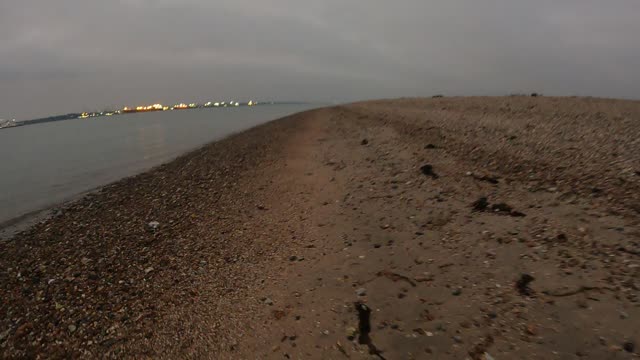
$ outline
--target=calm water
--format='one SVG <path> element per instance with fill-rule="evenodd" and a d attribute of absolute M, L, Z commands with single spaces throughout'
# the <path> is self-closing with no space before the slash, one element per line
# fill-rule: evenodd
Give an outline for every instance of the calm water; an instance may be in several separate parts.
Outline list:
<path fill-rule="evenodd" d="M 235 132 L 284 116 L 311 108 L 311 105 L 267 105 L 255 107 L 223 108 L 160 112 L 63 121 L 0 130 L 0 223 L 17 217 L 64 201 L 84 192 L 156 166 L 192 149 Z"/>

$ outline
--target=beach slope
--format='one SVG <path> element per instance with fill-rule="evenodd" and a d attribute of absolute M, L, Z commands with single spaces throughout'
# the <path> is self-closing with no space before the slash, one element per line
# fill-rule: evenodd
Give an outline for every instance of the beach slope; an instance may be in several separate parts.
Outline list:
<path fill-rule="evenodd" d="M 524 359 L 633 358 L 640 341 L 640 102 L 584 98 L 515 97 L 410 99 L 372 101 L 309 111 L 271 122 L 211 144 L 143 174 L 114 183 L 65 208 L 50 219 L 0 245 L 0 358 L 126 357 L 130 358 L 419 359 Z"/>

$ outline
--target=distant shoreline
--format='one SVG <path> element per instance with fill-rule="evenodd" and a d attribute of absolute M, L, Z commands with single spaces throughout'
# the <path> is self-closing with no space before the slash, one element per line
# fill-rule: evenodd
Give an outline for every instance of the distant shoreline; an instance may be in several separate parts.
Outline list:
<path fill-rule="evenodd" d="M 0 130 L 15 128 L 32 125 L 78 119 L 92 118 L 133 114 L 163 111 L 178 111 L 202 109 L 218 109 L 250 106 L 245 103 L 240 103 L 236 106 L 210 106 L 199 104 L 193 107 L 180 108 L 165 110 L 135 110 L 135 109 L 124 111 L 111 111 L 84 113 L 70 113 L 66 114 L 28 120 L 19 121 L 15 122 L 15 125 L 4 127 L 0 127 Z M 286 101 L 284 102 L 258 102 L 254 105 L 249 105 L 252 106 L 286 105 L 301 105 L 310 104 L 326 105 L 323 103 Z"/>

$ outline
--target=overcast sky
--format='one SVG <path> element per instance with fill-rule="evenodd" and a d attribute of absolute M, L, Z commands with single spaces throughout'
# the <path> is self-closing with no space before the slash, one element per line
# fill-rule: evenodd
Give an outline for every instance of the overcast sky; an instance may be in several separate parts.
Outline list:
<path fill-rule="evenodd" d="M 113 0 L 0 0 L 0 117 L 23 119 L 75 111 L 101 110 L 107 107 L 159 102 L 200 101 L 211 99 L 251 99 L 348 101 L 372 98 L 431 95 L 436 93 L 470 95 L 494 95 L 535 91 L 550 94 L 640 98 L 640 0 L 445 0 L 440 1 L 420 0 Z"/>

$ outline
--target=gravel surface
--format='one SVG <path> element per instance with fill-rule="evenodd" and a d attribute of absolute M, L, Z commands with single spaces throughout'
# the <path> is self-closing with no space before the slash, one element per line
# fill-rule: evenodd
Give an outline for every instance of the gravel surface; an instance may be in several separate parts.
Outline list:
<path fill-rule="evenodd" d="M 50 219 L 0 245 L 0 358 L 127 357 L 131 358 L 420 359 L 605 359 L 637 358 L 640 333 L 640 102 L 583 98 L 503 97 L 412 99 L 367 102 L 310 111 L 272 122 L 207 146 L 149 172 L 117 182 L 69 206 Z"/>

